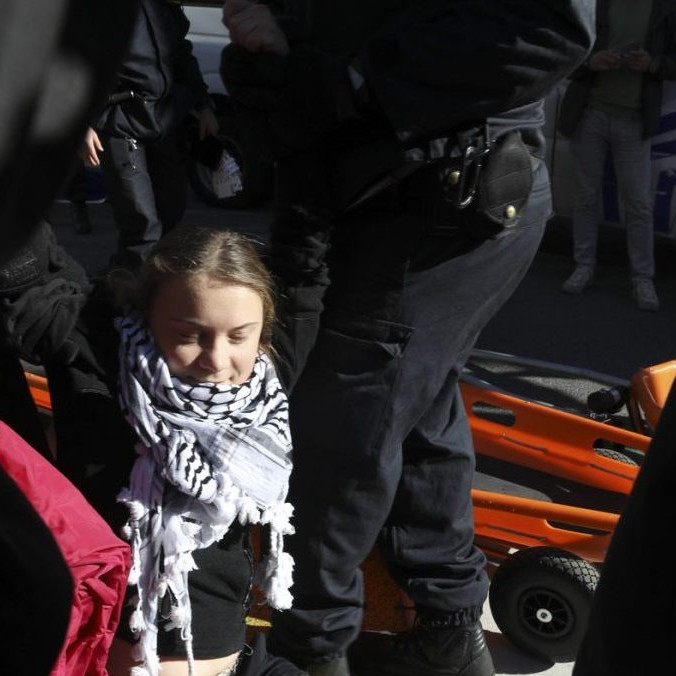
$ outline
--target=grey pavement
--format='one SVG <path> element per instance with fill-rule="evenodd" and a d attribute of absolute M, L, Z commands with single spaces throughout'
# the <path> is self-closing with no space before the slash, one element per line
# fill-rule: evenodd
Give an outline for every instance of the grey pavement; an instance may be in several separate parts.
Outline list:
<path fill-rule="evenodd" d="M 676 246 L 674 242 L 657 241 L 657 287 L 662 303 L 662 310 L 655 314 L 638 311 L 632 298 L 623 233 L 610 228 L 602 230 L 599 248 L 599 262 L 595 285 L 581 296 L 567 296 L 559 288 L 573 267 L 570 258 L 571 240 L 566 224 L 554 222 L 550 226 L 534 263 L 519 289 L 488 325 L 477 347 L 604 373 L 626 379 L 638 368 L 676 358 Z M 108 203 L 89 205 L 94 231 L 88 235 L 77 235 L 69 222 L 67 204 L 55 204 L 49 216 L 59 241 L 92 273 L 101 272 L 114 249 L 116 234 Z M 589 390 L 589 382 L 575 374 L 562 373 L 552 378 L 544 377 L 537 369 L 521 368 L 507 379 L 515 391 L 563 406 L 579 406 Z M 492 618 L 487 603 L 484 624 L 499 675 L 538 674 L 548 676 L 571 676 L 572 664 L 548 664 L 535 660 L 516 649 L 500 633 Z M 249 210 L 224 210 L 206 206 L 192 195 L 184 222 L 233 228 L 265 241 L 270 216 L 268 208 Z"/>
<path fill-rule="evenodd" d="M 572 243 L 565 222 L 552 222 L 549 226 L 542 246 L 530 271 L 511 299 L 494 318 L 484 332 L 479 342 L 480 347 L 586 368 L 628 378 L 639 368 L 676 358 L 676 241 L 656 240 L 656 286 L 662 305 L 660 312 L 651 313 L 638 310 L 632 297 L 623 230 L 608 227 L 602 229 L 599 244 L 599 262 L 593 286 L 578 297 L 562 293 L 559 288 L 573 268 L 570 254 Z"/>

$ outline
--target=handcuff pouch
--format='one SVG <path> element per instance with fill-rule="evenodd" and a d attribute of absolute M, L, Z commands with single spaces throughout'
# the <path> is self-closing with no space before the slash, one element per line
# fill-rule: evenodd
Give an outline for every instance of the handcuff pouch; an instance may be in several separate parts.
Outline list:
<path fill-rule="evenodd" d="M 483 145 L 467 146 L 459 156 L 442 159 L 440 178 L 443 198 L 451 208 L 442 209 L 470 237 L 483 240 L 499 236 L 517 227 L 533 186 L 533 173 L 534 161 L 519 132 L 515 130 Z"/>

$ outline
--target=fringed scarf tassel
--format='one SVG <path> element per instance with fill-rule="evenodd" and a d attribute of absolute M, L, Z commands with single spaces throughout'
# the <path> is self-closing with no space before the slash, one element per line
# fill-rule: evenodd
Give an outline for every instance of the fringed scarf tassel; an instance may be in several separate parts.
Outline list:
<path fill-rule="evenodd" d="M 294 562 L 292 557 L 284 551 L 284 536 L 295 533 L 290 521 L 293 514 L 293 507 L 289 502 L 269 507 L 261 515 L 260 524 L 269 526 L 269 552 L 257 568 L 254 582 L 260 587 L 271 607 L 278 610 L 284 610 L 291 607 L 293 599 L 290 591 L 293 581 Z"/>
<path fill-rule="evenodd" d="M 242 525 L 258 523 L 269 526 L 269 552 L 257 568 L 254 583 L 260 587 L 271 607 L 278 610 L 290 609 L 293 600 L 290 591 L 293 581 L 294 562 L 292 557 L 284 551 L 284 536 L 295 533 L 291 521 L 293 506 L 289 503 L 276 504 L 264 510 L 258 508 L 255 502 L 230 483 L 226 492 L 232 513 Z M 123 490 L 117 498 L 129 508 L 130 516 L 122 531 L 123 536 L 130 541 L 132 550 L 132 566 L 128 584 L 137 586 L 138 593 L 129 623 L 130 629 L 138 639 L 133 649 L 133 658 L 142 664 L 131 669 L 130 676 L 158 676 L 159 666 L 154 637 L 149 630 L 144 613 L 144 598 L 140 582 L 142 571 L 140 522 L 148 510 L 139 502 L 132 499 L 128 491 Z M 156 608 L 156 601 L 164 597 L 168 589 L 172 590 L 172 606 L 167 630 L 178 629 L 185 644 L 189 676 L 194 676 L 195 667 L 192 643 L 190 602 L 187 590 L 187 573 L 197 568 L 191 553 L 185 552 L 170 560 L 165 560 L 165 573 L 158 578 L 153 588 L 147 591 L 147 599 Z M 188 532 L 191 524 L 185 523 Z M 186 590 L 181 595 L 179 589 Z"/>

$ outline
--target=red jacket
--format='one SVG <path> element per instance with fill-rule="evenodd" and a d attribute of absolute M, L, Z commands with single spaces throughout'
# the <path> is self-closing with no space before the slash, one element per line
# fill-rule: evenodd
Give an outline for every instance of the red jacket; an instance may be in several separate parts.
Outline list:
<path fill-rule="evenodd" d="M 51 672 L 52 676 L 105 676 L 108 652 L 119 620 L 126 587 L 130 561 L 129 546 L 115 536 L 110 528 L 71 483 L 45 459 L 7 426 L 0 421 L 0 465 L 18 486 L 51 531 L 71 572 L 74 590 L 69 627 L 62 650 Z"/>

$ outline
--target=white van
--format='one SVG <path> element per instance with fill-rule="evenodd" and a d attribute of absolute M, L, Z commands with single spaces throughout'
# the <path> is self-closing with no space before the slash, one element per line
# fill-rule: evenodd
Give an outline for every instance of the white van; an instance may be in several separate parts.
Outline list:
<path fill-rule="evenodd" d="M 193 53 L 199 62 L 203 77 L 209 88 L 210 92 L 217 94 L 225 94 L 225 90 L 219 74 L 220 55 L 223 48 L 229 41 L 228 32 L 221 20 L 224 0 L 202 0 L 198 2 L 192 2 L 188 0 L 183 5 L 184 11 L 190 23 L 190 30 L 188 37 L 193 45 Z"/>
<path fill-rule="evenodd" d="M 240 120 L 233 110 L 232 101 L 228 98 L 219 73 L 222 48 L 229 42 L 228 32 L 222 22 L 223 0 L 201 0 L 197 2 L 185 2 L 183 8 L 190 23 L 190 30 L 188 37 L 192 42 L 194 54 L 199 63 L 202 74 L 214 102 L 220 125 L 220 138 L 226 151 L 234 158 L 241 171 L 239 182 L 241 190 L 228 197 L 221 197 L 214 183 L 214 170 L 196 161 L 189 161 L 187 168 L 188 178 L 195 193 L 206 203 L 216 206 L 234 208 L 255 206 L 270 196 L 272 183 L 272 166 L 264 157 L 255 135 Z"/>

